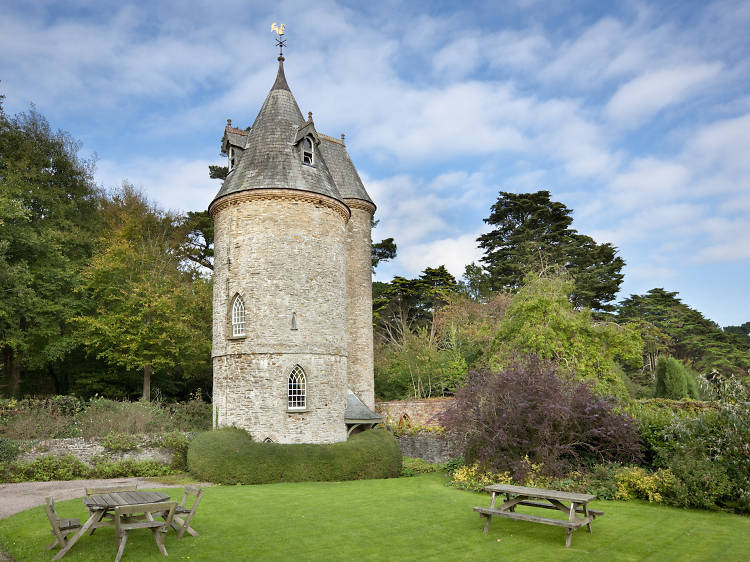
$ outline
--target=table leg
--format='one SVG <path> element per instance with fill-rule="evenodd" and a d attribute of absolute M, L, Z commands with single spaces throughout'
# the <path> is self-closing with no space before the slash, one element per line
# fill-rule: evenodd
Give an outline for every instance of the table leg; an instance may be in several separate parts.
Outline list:
<path fill-rule="evenodd" d="M 576 506 L 577 506 L 575 502 L 571 502 L 569 510 L 569 521 L 574 522 L 576 518 Z M 566 529 L 566 548 L 570 546 L 573 531 L 570 527 Z"/>
<path fill-rule="evenodd" d="M 592 531 L 591 520 L 591 516 L 590 516 L 587 504 L 583 504 L 583 508 L 585 517 L 589 519 L 589 520 L 587 524 L 588 531 L 591 535 Z"/>
<path fill-rule="evenodd" d="M 490 526 L 492 516 L 489 514 L 486 515 L 487 520 L 484 529 L 484 534 L 487 534 Z M 495 505 L 496 501 L 497 493 L 493 491 L 492 494 L 490 505 L 490 509 L 493 509 Z"/>
<path fill-rule="evenodd" d="M 67 544 L 51 559 L 54 561 L 61 559 L 72 547 L 80 538 L 83 535 L 95 524 L 100 521 L 103 515 L 104 511 L 96 511 L 88 519 L 77 533 L 67 540 Z"/>

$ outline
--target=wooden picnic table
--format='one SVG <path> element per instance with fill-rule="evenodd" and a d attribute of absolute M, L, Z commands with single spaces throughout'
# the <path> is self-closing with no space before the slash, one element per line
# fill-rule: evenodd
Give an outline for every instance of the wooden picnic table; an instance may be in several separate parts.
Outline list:
<path fill-rule="evenodd" d="M 119 506 L 154 503 L 162 502 L 171 499 L 168 495 L 160 492 L 144 491 L 133 491 L 110 493 L 88 496 L 83 498 L 83 502 L 89 510 L 90 515 L 79 531 L 68 540 L 66 545 L 57 553 L 53 560 L 60 560 L 87 531 L 93 532 L 96 528 L 114 526 L 113 520 L 102 520 L 106 514 Z"/>
<path fill-rule="evenodd" d="M 488 532 L 492 516 L 497 516 L 557 526 L 566 528 L 566 547 L 570 546 L 571 538 L 574 531 L 585 525 L 591 534 L 591 522 L 595 517 L 603 515 L 602 511 L 588 509 L 588 503 L 596 499 L 594 495 L 518 486 L 499 484 L 486 486 L 484 490 L 492 494 L 489 508 L 476 506 L 472 509 L 487 519 L 484 529 L 484 534 Z M 568 515 L 568 519 L 564 520 L 514 512 L 517 505 L 560 510 Z M 499 495 L 505 495 L 506 501 L 497 507 L 496 503 Z"/>

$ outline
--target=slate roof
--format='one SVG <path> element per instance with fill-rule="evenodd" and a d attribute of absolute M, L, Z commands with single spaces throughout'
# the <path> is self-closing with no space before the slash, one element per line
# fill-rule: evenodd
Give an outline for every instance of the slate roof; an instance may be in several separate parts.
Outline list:
<path fill-rule="evenodd" d="M 321 194 L 339 200 L 343 199 L 323 158 L 316 158 L 313 166 L 303 164 L 297 147 L 293 143 L 299 127 L 305 123 L 296 101 L 288 87 L 284 74 L 283 59 L 280 59 L 277 77 L 248 134 L 246 147 L 240 156 L 237 165 L 228 175 L 213 201 L 235 192 L 257 189 L 294 189 Z"/>
<path fill-rule="evenodd" d="M 294 189 L 321 194 L 342 201 L 346 199 L 359 199 L 372 203 L 350 158 L 343 142 L 316 132 L 311 116 L 305 121 L 284 75 L 283 57 L 280 57 L 276 79 L 249 132 L 227 125 L 222 142 L 222 151 L 226 152 L 230 145 L 245 149 L 238 156 L 237 164 L 224 181 L 212 204 L 220 198 L 232 193 L 256 189 Z M 310 132 L 316 140 L 314 166 L 302 164 L 298 146 L 301 131 Z"/>
<path fill-rule="evenodd" d="M 349 389 L 347 389 L 347 400 L 345 414 L 345 423 L 379 423 L 382 419 L 382 417 L 371 410 Z"/>
<path fill-rule="evenodd" d="M 361 180 L 346 150 L 344 143 L 339 140 L 320 133 L 321 142 L 319 146 L 333 176 L 337 186 L 341 194 L 344 199 L 360 199 L 374 204 L 367 193 Z"/>

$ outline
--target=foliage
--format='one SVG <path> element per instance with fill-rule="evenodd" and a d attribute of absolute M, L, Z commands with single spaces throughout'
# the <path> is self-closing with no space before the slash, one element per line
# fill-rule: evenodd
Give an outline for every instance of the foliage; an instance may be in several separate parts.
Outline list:
<path fill-rule="evenodd" d="M 102 458 L 92 458 L 93 465 L 89 466 L 72 455 L 59 456 L 45 455 L 29 462 L 18 461 L 6 463 L 0 463 L 0 482 L 17 482 L 107 478 L 156 476 L 174 473 L 175 470 L 156 461 L 137 461 L 128 459 L 119 461 L 108 461 Z"/>
<path fill-rule="evenodd" d="M 381 262 L 389 261 L 397 256 L 397 246 L 392 237 L 381 240 L 382 241 L 376 243 L 372 243 L 371 252 L 371 263 L 373 271 Z"/>
<path fill-rule="evenodd" d="M 656 381 L 655 396 L 677 400 L 684 398 L 689 398 L 698 399 L 698 389 L 696 381 L 694 377 L 680 362 L 673 358 L 662 357 L 658 358 L 656 369 Z"/>
<path fill-rule="evenodd" d="M 493 369 L 501 368 L 509 363 L 517 353 L 533 353 L 544 359 L 553 360 L 578 379 L 592 381 L 596 390 L 602 394 L 610 394 L 622 399 L 627 398 L 627 392 L 619 372 L 615 365 L 616 360 L 632 365 L 640 363 L 642 342 L 637 331 L 630 326 L 596 321 L 588 309 L 575 310 L 569 299 L 573 284 L 565 275 L 554 274 L 542 276 L 529 276 L 510 304 L 497 329 L 494 344 L 495 353 L 489 362 Z"/>
<path fill-rule="evenodd" d="M 576 467 L 610 461 L 629 462 L 640 456 L 635 425 L 629 416 L 615 412 L 612 400 L 593 393 L 591 384 L 572 380 L 558 369 L 553 363 L 530 356 L 513 361 L 505 370 L 495 373 L 484 371 L 471 373 L 467 385 L 456 393 L 456 400 L 443 414 L 442 423 L 461 447 L 468 462 L 478 461 L 483 467 L 501 472 L 508 471 L 515 479 L 524 480 L 532 465 L 541 465 L 546 474 L 558 476 Z"/>
<path fill-rule="evenodd" d="M 200 434 L 191 442 L 188 451 L 188 467 L 197 478 L 207 481 L 226 484 L 253 484 L 277 482 L 324 481 L 338 481 L 356 479 L 397 477 L 401 470 L 402 457 L 396 439 L 389 433 L 382 430 L 366 431 L 352 436 L 348 441 L 323 445 L 296 444 L 255 443 L 245 431 L 237 428 L 224 428 Z"/>
<path fill-rule="evenodd" d="M 14 441 L 10 439 L 4 437 L 0 437 L 0 463 L 10 462 L 16 459 L 20 451 L 18 444 Z"/>
<path fill-rule="evenodd" d="M 157 403 L 116 401 L 98 397 L 91 400 L 84 411 L 77 418 L 77 425 L 81 436 L 88 438 L 105 436 L 112 432 L 134 434 L 155 433 L 169 427 L 169 421 L 165 412 Z"/>
<path fill-rule="evenodd" d="M 177 255 L 182 262 L 192 266 L 213 270 L 214 251 L 213 247 L 214 237 L 214 223 L 207 210 L 197 212 L 189 211 L 185 216 L 179 217 L 176 221 L 176 228 L 175 232 Z"/>
<path fill-rule="evenodd" d="M 127 371 L 143 371 L 143 397 L 149 401 L 151 372 L 173 373 L 181 371 L 186 377 L 208 367 L 211 327 L 210 282 L 180 270 L 178 254 L 171 249 L 170 240 L 173 235 L 175 218 L 150 206 L 143 196 L 127 185 L 112 198 L 107 209 L 108 229 L 99 253 L 92 259 L 83 274 L 84 284 L 93 304 L 88 312 L 73 319 L 80 340 L 90 352 Z"/>
<path fill-rule="evenodd" d="M 19 395 L 23 371 L 52 374 L 58 386 L 64 385 L 59 370 L 60 365 L 76 346 L 67 321 L 81 310 L 82 304 L 76 292 L 80 284 L 80 270 L 93 251 L 92 240 L 96 238 L 101 222 L 97 213 L 99 194 L 93 179 L 93 162 L 79 158 L 79 144 L 63 131 L 53 132 L 48 122 L 34 110 L 14 116 L 7 116 L 0 105 L 0 295 L 0 352 L 8 379 L 7 393 Z"/>
<path fill-rule="evenodd" d="M 672 490 L 675 484 L 675 477 L 669 469 L 660 469 L 653 473 L 650 473 L 642 467 L 623 467 L 616 474 L 617 488 L 616 499 L 628 500 L 633 499 L 645 499 L 651 502 L 662 502 L 673 493 Z"/>
<path fill-rule="evenodd" d="M 189 445 L 189 439 L 187 435 L 180 431 L 172 431 L 161 436 L 159 443 L 160 446 L 172 452 L 172 457 L 171 468 L 181 471 L 187 470 L 187 453 Z"/>
<path fill-rule="evenodd" d="M 707 374 L 714 370 L 726 377 L 733 374 L 741 378 L 750 376 L 750 347 L 738 338 L 730 331 L 722 331 L 718 325 L 705 317 L 699 312 L 682 303 L 677 292 L 669 292 L 662 288 L 655 288 L 642 295 L 632 295 L 618 304 L 617 321 L 621 323 L 636 321 L 649 324 L 655 327 L 659 334 L 666 334 L 666 342 L 658 345 L 657 349 L 664 349 L 670 355 L 703 374 Z"/>
<path fill-rule="evenodd" d="M 224 180 L 228 174 L 229 171 L 228 166 L 209 165 L 209 177 L 212 179 L 219 179 Z"/>
<path fill-rule="evenodd" d="M 104 449 L 113 452 L 121 452 L 137 450 L 141 441 L 140 436 L 124 433 L 109 432 L 100 442 Z"/>
<path fill-rule="evenodd" d="M 615 298 L 623 279 L 621 271 L 626 262 L 616 255 L 617 249 L 609 243 L 598 244 L 588 236 L 582 235 L 570 227 L 572 223 L 572 210 L 561 203 L 551 201 L 549 191 L 539 191 L 535 193 L 516 194 L 502 191 L 485 222 L 494 227 L 492 231 L 480 236 L 477 240 L 484 253 L 481 261 L 484 265 L 482 273 L 478 275 L 475 266 L 467 271 L 467 278 L 471 284 L 487 284 L 492 291 L 516 291 L 524 284 L 529 273 L 541 271 L 553 266 L 566 268 L 575 281 L 570 297 L 575 306 L 612 311 L 613 306 L 608 304 Z"/>

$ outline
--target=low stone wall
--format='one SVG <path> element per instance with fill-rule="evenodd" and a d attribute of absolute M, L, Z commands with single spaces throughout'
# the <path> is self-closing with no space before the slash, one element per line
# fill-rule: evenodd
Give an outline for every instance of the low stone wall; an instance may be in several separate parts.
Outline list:
<path fill-rule="evenodd" d="M 158 447 L 153 446 L 151 439 L 144 437 L 136 450 L 117 452 L 109 451 L 102 446 L 98 440 L 87 440 L 83 438 L 68 438 L 44 440 L 35 442 L 30 449 L 19 455 L 18 460 L 25 461 L 31 461 L 46 455 L 62 456 L 71 454 L 83 462 L 90 464 L 93 456 L 101 456 L 110 461 L 118 461 L 128 459 L 139 461 L 148 460 L 169 464 L 172 459 L 171 451 Z"/>
<path fill-rule="evenodd" d="M 418 434 L 396 436 L 400 448 L 403 456 L 414 458 L 420 458 L 432 464 L 444 462 L 455 456 L 447 439 L 441 434 L 426 432 L 416 433 Z"/>
<path fill-rule="evenodd" d="M 391 401 L 377 401 L 375 405 L 376 412 L 384 417 L 385 422 L 395 425 L 420 426 L 439 426 L 437 416 L 455 399 L 448 397 L 444 398 L 431 398 L 415 400 Z"/>

